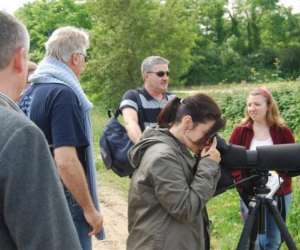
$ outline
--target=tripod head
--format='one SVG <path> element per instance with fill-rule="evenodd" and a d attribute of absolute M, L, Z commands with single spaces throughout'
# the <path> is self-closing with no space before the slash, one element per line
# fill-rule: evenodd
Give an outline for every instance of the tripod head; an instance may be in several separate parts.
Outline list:
<path fill-rule="evenodd" d="M 264 198 L 272 199 L 274 195 L 280 187 L 283 182 L 283 179 L 278 175 L 273 173 L 273 174 L 265 170 L 261 171 L 257 171 L 257 173 L 249 177 L 253 177 L 254 181 L 253 180 L 254 186 L 254 195 L 260 196 L 266 197 Z"/>
<path fill-rule="evenodd" d="M 253 189 L 255 193 L 255 195 L 265 195 L 269 193 L 270 191 L 271 190 L 267 187 L 268 177 L 269 176 L 268 171 L 264 170 L 259 170 L 261 171 L 257 171 L 257 176 L 255 181 L 254 182 L 254 187 Z"/>

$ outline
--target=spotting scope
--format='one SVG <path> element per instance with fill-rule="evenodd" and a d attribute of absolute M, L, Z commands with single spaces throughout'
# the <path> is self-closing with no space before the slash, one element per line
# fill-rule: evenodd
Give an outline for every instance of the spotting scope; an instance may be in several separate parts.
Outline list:
<path fill-rule="evenodd" d="M 222 167 L 229 169 L 255 169 L 259 171 L 262 170 L 273 170 L 281 172 L 287 172 L 287 174 L 291 176 L 295 176 L 300 174 L 300 144 L 280 144 L 268 146 L 260 146 L 255 149 L 257 150 L 246 150 L 246 147 L 231 144 L 227 144 L 225 140 L 217 135 L 217 149 L 220 151 L 222 159 L 220 163 Z"/>

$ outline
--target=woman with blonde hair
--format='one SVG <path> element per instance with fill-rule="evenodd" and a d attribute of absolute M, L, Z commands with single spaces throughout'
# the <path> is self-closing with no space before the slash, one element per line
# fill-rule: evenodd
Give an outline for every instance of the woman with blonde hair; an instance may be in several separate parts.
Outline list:
<path fill-rule="evenodd" d="M 277 105 L 270 91 L 264 87 L 258 87 L 251 91 L 247 97 L 245 115 L 240 124 L 238 124 L 232 133 L 230 139 L 230 143 L 244 146 L 248 149 L 255 150 L 257 146 L 264 146 L 278 144 L 294 143 L 295 140 L 290 129 L 285 124 L 281 116 Z M 266 210 L 266 229 L 265 234 L 259 234 L 259 243 L 260 249 L 269 250 L 275 250 L 279 249 L 282 242 L 280 232 L 276 224 L 272 215 Z M 291 203 L 291 194 L 292 190 L 291 185 L 291 178 L 285 173 L 282 172 L 278 173 L 272 173 L 273 176 L 268 178 L 281 177 L 283 182 L 273 198 L 277 201 L 278 208 L 284 220 L 286 219 L 287 212 Z M 254 193 L 254 186 L 248 183 L 247 188 L 245 186 L 238 188 L 241 198 L 241 211 L 244 219 L 246 219 L 248 212 L 248 204 Z M 233 171 L 232 174 L 236 181 L 240 180 L 248 174 L 246 172 L 238 171 Z"/>

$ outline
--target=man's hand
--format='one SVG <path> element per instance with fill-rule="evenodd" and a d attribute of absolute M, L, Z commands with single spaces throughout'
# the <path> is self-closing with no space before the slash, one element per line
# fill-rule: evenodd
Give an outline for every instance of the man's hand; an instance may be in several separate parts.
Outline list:
<path fill-rule="evenodd" d="M 92 236 L 98 234 L 101 230 L 103 226 L 103 217 L 101 213 L 95 209 L 93 209 L 89 211 L 84 211 L 84 215 L 86 220 L 91 227 L 92 229 L 93 230 L 89 232 L 89 236 Z"/>
<path fill-rule="evenodd" d="M 85 218 L 89 225 L 91 226 L 92 230 L 88 235 L 96 235 L 102 229 L 103 219 L 101 213 L 96 210 L 89 192 L 87 181 L 83 169 L 84 169 L 79 160 L 77 154 L 75 147 L 67 147 L 65 146 L 54 149 L 54 156 L 59 172 L 61 178 L 66 187 L 71 193 L 82 209 L 83 209 Z"/>
<path fill-rule="evenodd" d="M 217 144 L 217 140 L 216 137 L 214 137 L 211 145 L 204 147 L 202 151 L 201 152 L 201 157 L 206 158 L 206 157 L 211 159 L 217 162 L 218 164 L 221 160 L 220 153 L 216 148 Z"/>

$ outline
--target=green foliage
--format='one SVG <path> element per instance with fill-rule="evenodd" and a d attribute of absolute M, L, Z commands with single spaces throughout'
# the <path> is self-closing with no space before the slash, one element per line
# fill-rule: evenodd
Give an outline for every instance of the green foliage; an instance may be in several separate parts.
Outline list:
<path fill-rule="evenodd" d="M 300 130 L 300 104 L 299 100 L 300 92 L 300 88 L 299 84 L 295 83 L 290 84 L 276 89 L 271 89 L 275 99 L 277 101 L 281 114 L 289 127 L 293 130 L 295 134 L 299 134 Z M 240 92 L 226 97 L 228 101 L 227 102 L 221 101 L 220 102 L 221 107 L 224 109 L 224 117 L 230 117 L 230 122 L 239 121 L 243 114 L 245 106 L 245 97 L 247 93 Z M 231 123 L 229 128 L 227 126 L 226 130 L 231 129 Z"/>
<path fill-rule="evenodd" d="M 16 15 L 19 18 L 25 23 L 28 29 L 30 34 L 31 51 L 31 59 L 37 62 L 43 58 L 44 54 L 44 44 L 53 31 L 57 28 L 63 26 L 74 26 L 89 29 L 91 28 L 91 20 L 84 4 L 77 4 L 72 0 L 38 0 L 25 4 L 24 6 L 17 10 Z"/>
<path fill-rule="evenodd" d="M 193 49 L 192 56 L 193 54 L 192 60 L 192 64 L 186 73 L 181 76 L 181 79 L 184 81 L 185 85 L 195 85 L 199 83 L 207 83 L 218 82 L 222 80 L 220 72 L 221 68 L 221 58 L 219 58 L 217 49 L 213 50 L 214 49 L 208 50 L 201 50 L 199 45 Z"/>
<path fill-rule="evenodd" d="M 230 94 L 222 95 L 217 98 L 219 104 L 221 108 L 223 115 L 226 119 L 226 131 L 231 131 L 232 128 L 240 121 L 244 114 L 245 106 L 245 101 L 246 93 L 234 92 Z"/>
<path fill-rule="evenodd" d="M 140 71 L 140 64 L 145 57 L 152 55 L 160 55 L 170 60 L 170 69 L 172 76 L 172 83 L 179 84 L 179 76 L 188 68 L 190 61 L 190 50 L 193 45 L 194 37 L 194 26 L 192 25 L 193 14 L 192 9 L 187 8 L 186 1 L 180 1 L 170 0 L 162 2 L 155 0 L 148 1 L 140 0 L 129 0 L 125 1 L 113 0 L 88 0 L 89 9 L 94 23 L 92 31 L 93 35 L 92 58 L 87 73 L 91 78 L 88 86 L 92 94 L 95 93 L 94 97 L 102 102 L 107 106 L 117 106 L 121 96 L 127 89 L 142 85 L 142 81 Z"/>
<path fill-rule="evenodd" d="M 82 80 L 85 88 L 93 100 L 100 101 L 107 107 L 115 107 L 118 103 L 121 96 L 127 89 L 143 85 L 140 73 L 140 65 L 143 59 L 150 55 L 161 55 L 170 60 L 171 80 L 171 85 L 192 85 L 237 82 L 254 82 L 277 81 L 284 79 L 296 79 L 300 74 L 300 15 L 292 13 L 290 9 L 277 5 L 278 0 L 235 0 L 232 8 L 227 8 L 228 0 L 205 1 L 201 0 L 121 0 L 88 0 L 84 1 L 66 0 L 36 0 L 27 4 L 16 12 L 17 17 L 24 21 L 28 28 L 31 36 L 31 59 L 38 62 L 44 55 L 44 43 L 53 30 L 64 25 L 71 25 L 91 30 L 92 38 L 92 46 L 89 52 L 91 59 Z"/>
<path fill-rule="evenodd" d="M 274 90 L 273 93 L 274 97 L 277 101 L 279 108 L 281 111 L 283 117 L 289 126 L 294 132 L 298 134 L 300 131 L 300 104 L 299 100 L 300 92 L 300 88 L 299 84 L 295 82 L 295 83 L 289 85 L 288 87 Z"/>
<path fill-rule="evenodd" d="M 212 245 L 211 249 L 220 249 L 229 250 L 236 248 L 239 237 L 239 233 L 242 229 L 242 221 L 239 212 L 239 198 L 238 194 L 235 190 L 231 190 L 216 197 L 208 203 L 208 207 L 207 205 L 210 220 L 212 221 L 212 225 L 211 236 Z"/>
<path fill-rule="evenodd" d="M 295 47 L 299 47 L 300 24 L 299 15 L 292 14 L 290 10 L 277 4 L 278 0 L 267 1 L 261 0 L 246 0 L 232 1 L 235 5 L 231 8 L 226 8 L 227 1 L 217 0 L 213 1 L 199 1 L 198 23 L 199 27 L 195 47 L 192 51 L 192 65 L 182 77 L 186 85 L 205 84 L 210 84 L 222 82 L 249 82 L 281 80 L 281 78 L 290 79 L 295 79 L 300 73 L 298 58 L 299 58 L 297 49 L 290 49 Z"/>
<path fill-rule="evenodd" d="M 300 47 L 292 47 L 290 48 L 286 48 L 281 50 L 279 54 L 280 68 L 283 74 L 287 77 L 292 78 L 290 79 L 295 79 L 299 76 L 300 72 Z"/>
<path fill-rule="evenodd" d="M 293 178 L 293 186 L 292 201 L 291 208 L 290 208 L 287 222 L 288 228 L 292 234 L 294 240 L 299 247 L 300 241 L 300 229 L 299 225 L 300 217 L 300 209 L 299 205 L 300 199 L 300 179 L 298 176 L 297 178 Z"/>

